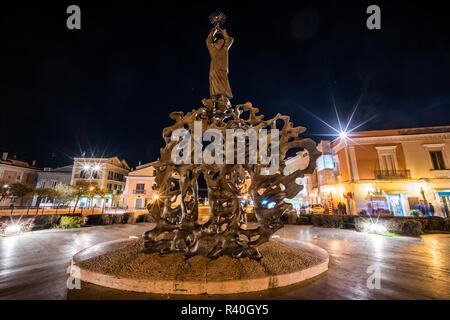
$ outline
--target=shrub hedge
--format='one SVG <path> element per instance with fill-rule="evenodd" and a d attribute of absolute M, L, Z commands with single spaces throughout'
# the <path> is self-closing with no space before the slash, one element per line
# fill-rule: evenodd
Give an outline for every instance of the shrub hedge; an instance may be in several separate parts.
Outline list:
<path fill-rule="evenodd" d="M 57 228 L 65 229 L 78 228 L 82 227 L 84 220 L 81 216 L 62 216 L 60 220 L 60 222 Z"/>
<path fill-rule="evenodd" d="M 355 229 L 358 231 L 364 231 L 366 225 L 370 223 L 376 223 L 381 225 L 385 227 L 388 232 L 400 234 L 410 235 L 417 236 L 423 233 L 423 226 L 419 220 L 418 222 L 415 218 L 403 217 L 381 217 L 359 217 L 355 218 Z"/>
<path fill-rule="evenodd" d="M 298 214 L 290 212 L 292 213 L 288 213 L 287 216 L 288 224 L 297 224 L 297 215 Z"/>
<path fill-rule="evenodd" d="M 122 223 L 127 224 L 132 224 L 136 222 L 136 220 L 134 212 L 127 212 L 123 214 L 123 219 Z"/>
<path fill-rule="evenodd" d="M 119 224 L 123 223 L 124 217 L 122 214 L 115 214 L 113 215 L 112 216 L 112 224 Z"/>
<path fill-rule="evenodd" d="M 86 224 L 89 225 L 109 225 L 113 224 L 114 219 L 113 216 L 115 215 L 111 214 L 96 214 L 92 215 L 88 215 L 86 216 L 87 220 Z"/>
<path fill-rule="evenodd" d="M 355 216 L 349 215 L 331 215 L 322 214 L 318 215 L 311 215 L 311 223 L 315 226 L 329 228 L 336 228 L 347 229 L 354 228 L 355 222 Z"/>
<path fill-rule="evenodd" d="M 102 214 L 88 215 L 86 224 L 89 225 L 100 225 L 123 224 L 132 224 L 136 222 L 135 215 L 133 212 L 127 212 L 123 214 Z"/>
<path fill-rule="evenodd" d="M 312 224 L 311 221 L 311 215 L 299 215 L 297 218 L 296 224 L 299 225 L 308 225 Z"/>
<path fill-rule="evenodd" d="M 155 222 L 155 221 L 152 215 L 150 214 L 143 214 L 139 216 L 138 216 L 136 220 L 137 223 L 141 223 L 148 222 L 146 223 L 154 222 Z"/>
<path fill-rule="evenodd" d="M 13 216 L 12 219 L 16 224 L 20 220 L 23 231 L 30 231 L 55 228 L 69 228 L 82 227 L 84 220 L 81 214 L 49 214 L 47 215 L 35 215 Z M 132 224 L 136 222 L 154 222 L 153 218 L 150 214 L 146 214 L 136 217 L 133 212 L 128 212 L 123 214 L 95 214 L 86 216 L 86 225 L 90 226 L 101 225 L 124 224 Z M 11 219 L 10 216 L 0 216 L 0 229 L 3 230 L 7 225 L 11 223 Z"/>
<path fill-rule="evenodd" d="M 361 232 L 364 228 L 364 225 L 372 221 L 376 221 L 386 227 L 387 231 L 389 232 L 408 235 L 418 235 L 424 232 L 435 231 L 443 231 L 450 232 L 450 218 L 432 217 L 409 217 L 387 216 L 367 216 L 339 215 L 329 215 L 325 214 L 313 215 L 298 215 L 295 222 L 293 218 L 289 213 L 285 215 L 284 223 L 290 224 L 305 225 L 311 224 L 318 227 L 331 228 L 354 229 Z"/>
<path fill-rule="evenodd" d="M 62 217 L 82 217 L 81 214 L 48 214 L 44 215 L 33 215 L 13 216 L 12 218 L 15 224 L 20 220 L 22 226 L 22 230 L 27 231 L 31 231 L 47 229 L 53 228 L 59 226 Z M 11 223 L 11 216 L 2 216 L 0 219 L 0 224 L 2 227 L 7 225 Z"/>

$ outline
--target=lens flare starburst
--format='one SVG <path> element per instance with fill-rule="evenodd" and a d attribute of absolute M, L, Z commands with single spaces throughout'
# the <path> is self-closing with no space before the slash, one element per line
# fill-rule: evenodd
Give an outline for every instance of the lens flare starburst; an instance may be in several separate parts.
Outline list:
<path fill-rule="evenodd" d="M 306 112 L 325 125 L 329 128 L 333 130 L 333 133 L 328 133 L 312 134 L 310 135 L 317 136 L 324 136 L 335 137 L 331 142 L 338 140 L 346 145 L 350 142 L 353 144 L 359 144 L 354 140 L 352 138 L 353 134 L 356 130 L 375 118 L 378 115 L 376 114 L 367 119 L 357 123 L 354 122 L 354 117 L 360 105 L 362 98 L 362 94 L 358 99 L 354 106 L 346 123 L 341 121 L 342 116 L 338 111 L 335 101 L 334 96 L 332 96 L 332 103 L 337 122 L 337 126 L 334 126 L 321 118 L 309 110 L 299 106 L 301 108 Z"/>

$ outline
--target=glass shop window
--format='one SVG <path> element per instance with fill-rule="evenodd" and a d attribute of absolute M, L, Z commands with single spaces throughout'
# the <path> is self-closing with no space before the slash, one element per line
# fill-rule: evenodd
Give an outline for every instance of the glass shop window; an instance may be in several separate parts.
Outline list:
<path fill-rule="evenodd" d="M 334 169 L 333 156 L 331 155 L 323 155 L 319 157 L 316 162 L 317 166 L 317 171 L 321 171 L 325 169 Z"/>

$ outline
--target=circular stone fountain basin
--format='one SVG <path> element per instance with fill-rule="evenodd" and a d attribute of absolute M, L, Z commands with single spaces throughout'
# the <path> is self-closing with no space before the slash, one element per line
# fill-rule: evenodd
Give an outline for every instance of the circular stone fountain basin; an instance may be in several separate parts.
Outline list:
<path fill-rule="evenodd" d="M 259 262 L 248 258 L 236 259 L 226 256 L 222 256 L 216 259 L 210 259 L 200 254 L 187 259 L 182 254 L 172 253 L 164 255 L 142 252 L 142 239 L 126 239 L 101 243 L 78 252 L 73 258 L 73 264 L 80 268 L 80 277 L 83 281 L 106 287 L 122 290 L 160 294 L 230 294 L 259 291 L 286 286 L 298 283 L 317 276 L 328 270 L 329 257 L 327 252 L 323 249 L 314 245 L 294 240 L 275 240 L 262 244 L 259 248 L 263 256 Z"/>

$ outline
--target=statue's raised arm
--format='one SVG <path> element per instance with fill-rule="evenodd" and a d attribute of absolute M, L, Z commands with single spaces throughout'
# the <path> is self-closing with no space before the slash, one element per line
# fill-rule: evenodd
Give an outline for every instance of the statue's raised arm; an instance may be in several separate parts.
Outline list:
<path fill-rule="evenodd" d="M 211 50 L 212 46 L 213 46 L 215 37 L 215 34 L 217 30 L 216 28 L 212 28 L 206 39 L 206 44 L 208 48 L 208 50 Z"/>
<path fill-rule="evenodd" d="M 230 48 L 234 41 L 234 38 L 229 36 L 226 30 L 227 29 L 223 29 L 221 32 L 223 36 L 225 41 L 225 45 L 227 48 L 228 49 Z"/>

